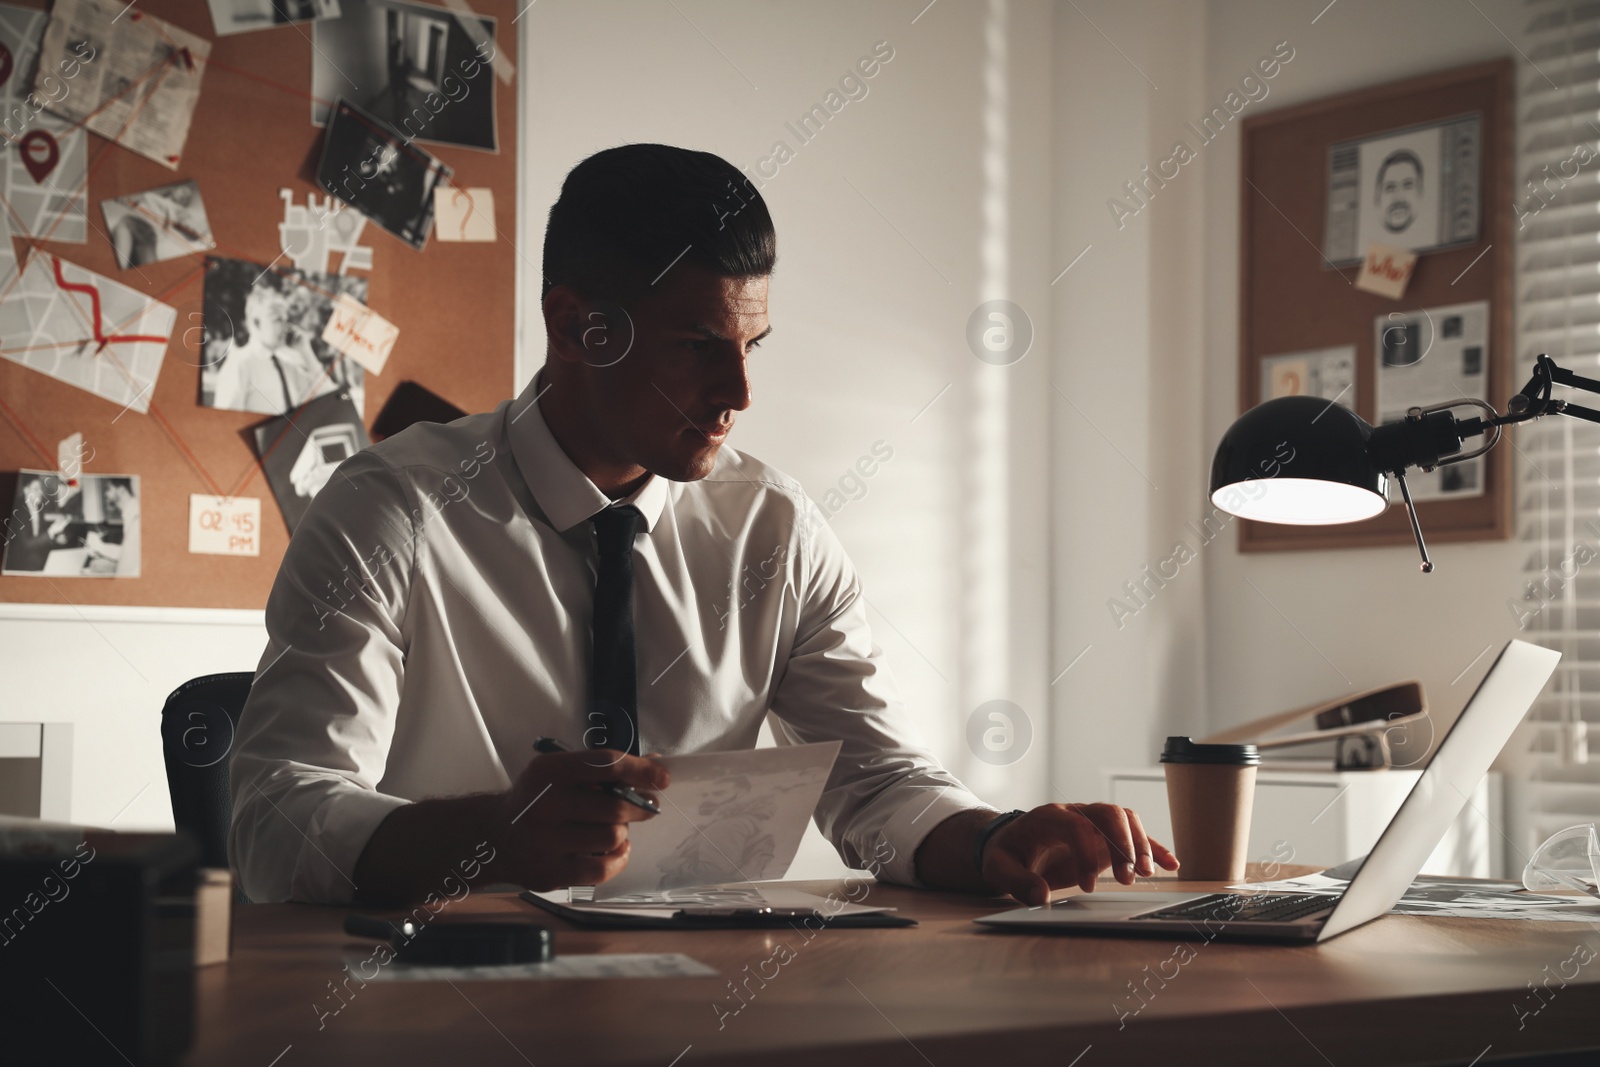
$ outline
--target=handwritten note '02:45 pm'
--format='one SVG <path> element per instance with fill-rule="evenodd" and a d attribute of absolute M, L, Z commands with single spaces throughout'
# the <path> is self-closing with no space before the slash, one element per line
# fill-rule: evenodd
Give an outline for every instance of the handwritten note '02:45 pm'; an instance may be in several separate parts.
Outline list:
<path fill-rule="evenodd" d="M 214 554 L 248 556 L 258 556 L 260 552 L 260 500 L 256 498 L 232 497 L 223 498 L 201 494 L 191 494 L 188 552 L 196 554 Z"/>

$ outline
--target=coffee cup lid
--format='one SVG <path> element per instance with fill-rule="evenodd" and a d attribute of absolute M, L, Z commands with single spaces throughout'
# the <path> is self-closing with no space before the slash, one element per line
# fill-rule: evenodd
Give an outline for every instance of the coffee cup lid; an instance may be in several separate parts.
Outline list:
<path fill-rule="evenodd" d="M 1195 764 L 1245 766 L 1257 766 L 1261 762 L 1257 747 L 1253 744 L 1206 744 L 1196 743 L 1188 736 L 1168 736 L 1159 761 L 1164 764 Z"/>

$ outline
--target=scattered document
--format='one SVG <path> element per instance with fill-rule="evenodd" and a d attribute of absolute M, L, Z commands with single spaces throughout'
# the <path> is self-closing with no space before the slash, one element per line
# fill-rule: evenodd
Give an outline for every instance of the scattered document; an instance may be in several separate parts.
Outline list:
<path fill-rule="evenodd" d="M 631 855 L 623 873 L 594 889 L 596 901 L 637 894 L 657 894 L 690 887 L 783 878 L 793 859 L 842 743 L 836 742 L 665 757 L 662 762 L 672 776 L 672 784 L 661 794 L 662 812 L 653 818 L 629 824 Z"/>
<path fill-rule="evenodd" d="M 167 167 L 176 169 L 186 140 L 210 49 L 210 42 L 118 0 L 55 0 L 42 44 L 36 93 L 47 94 L 46 72 L 75 60 L 77 73 L 70 90 L 48 106 L 56 113 Z"/>
<path fill-rule="evenodd" d="M 465 188 L 450 186 L 435 188 L 435 225 L 437 238 L 444 242 L 493 242 L 497 235 L 494 219 L 493 188 L 481 187 Z"/>
<path fill-rule="evenodd" d="M 1497 918 L 1548 921 L 1600 923 L 1600 901 L 1578 895 L 1567 897 L 1528 893 L 1518 882 L 1470 879 L 1423 875 L 1418 877 L 1390 913 L 1465 918 Z M 1258 891 L 1285 891 L 1335 896 L 1344 892 L 1354 871 L 1353 865 L 1347 864 L 1326 871 L 1290 879 L 1230 886 Z"/>
<path fill-rule="evenodd" d="M 19 282 L 0 297 L 0 356 L 33 369 L 139 413 L 146 413 L 176 317 L 176 310 L 137 291 L 50 254 L 35 252 L 28 260 Z"/>
<path fill-rule="evenodd" d="M 357 967 L 371 966 L 370 957 L 348 957 L 351 972 L 366 981 L 411 982 L 481 980 L 718 977 L 716 970 L 682 953 L 596 953 L 580 955 L 559 955 L 551 961 L 540 963 L 484 965 L 431 965 L 391 962 L 378 967 L 371 977 Z"/>
<path fill-rule="evenodd" d="M 887 906 L 870 906 L 841 900 L 837 897 L 825 898 L 796 889 L 775 884 L 734 883 L 720 886 L 700 886 L 655 893 L 631 894 L 599 900 L 584 899 L 587 886 L 534 894 L 551 903 L 573 911 L 658 918 L 682 911 L 699 911 L 714 908 L 768 908 L 815 912 L 830 918 L 851 914 L 876 914 L 896 910 Z"/>

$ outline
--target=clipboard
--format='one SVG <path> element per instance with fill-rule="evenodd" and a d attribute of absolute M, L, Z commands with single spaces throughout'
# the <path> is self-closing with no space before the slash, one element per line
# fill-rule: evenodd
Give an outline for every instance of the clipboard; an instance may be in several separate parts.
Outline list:
<path fill-rule="evenodd" d="M 525 901 L 546 912 L 584 929 L 652 929 L 669 930 L 793 928 L 796 923 L 804 920 L 791 915 L 767 916 L 751 916 L 683 919 L 676 913 L 663 914 L 659 917 L 607 913 L 577 909 L 548 900 L 530 891 L 524 891 L 518 895 Z M 814 916 L 827 927 L 850 928 L 901 928 L 918 926 L 917 920 L 888 913 L 844 914 L 829 916 L 824 912 L 814 912 Z"/>

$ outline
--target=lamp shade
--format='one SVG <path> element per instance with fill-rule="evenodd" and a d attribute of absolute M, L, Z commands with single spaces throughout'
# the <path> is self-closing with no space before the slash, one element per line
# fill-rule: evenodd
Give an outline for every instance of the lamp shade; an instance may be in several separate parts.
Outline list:
<path fill-rule="evenodd" d="M 1225 433 L 1215 453 L 1211 475 L 1211 500 L 1216 507 L 1242 518 L 1290 525 L 1320 525 L 1353 522 L 1372 518 L 1387 509 L 1387 475 L 1373 464 L 1367 447 L 1374 428 L 1349 409 L 1320 398 L 1295 396 L 1269 400 L 1244 413 Z"/>

